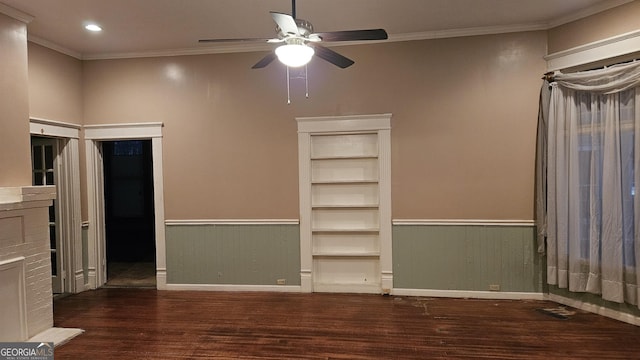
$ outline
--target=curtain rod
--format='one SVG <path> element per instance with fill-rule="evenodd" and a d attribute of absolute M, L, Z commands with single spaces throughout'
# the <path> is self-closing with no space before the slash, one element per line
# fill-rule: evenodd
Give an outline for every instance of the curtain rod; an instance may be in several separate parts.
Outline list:
<path fill-rule="evenodd" d="M 585 71 L 598 70 L 617 65 L 624 64 L 632 63 L 637 61 L 640 60 L 636 58 L 625 61 L 621 61 L 617 63 L 605 65 L 586 70 L 583 71 Z M 547 81 L 550 83 L 555 81 L 555 76 L 556 72 L 552 71 L 548 72 L 543 75 L 542 79 Z"/>
<path fill-rule="evenodd" d="M 545 80 L 550 83 L 555 81 L 555 72 L 548 72 L 543 75 L 542 79 Z"/>

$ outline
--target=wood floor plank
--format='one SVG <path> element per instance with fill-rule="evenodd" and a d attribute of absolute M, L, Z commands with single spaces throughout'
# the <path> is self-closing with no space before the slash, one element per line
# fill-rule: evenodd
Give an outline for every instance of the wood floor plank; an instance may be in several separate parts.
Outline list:
<path fill-rule="evenodd" d="M 636 359 L 640 353 L 640 328 L 600 316 L 573 309 L 574 314 L 563 320 L 538 311 L 542 308 L 558 308 L 559 304 L 543 301 L 523 301 L 431 298 L 345 294 L 250 293 L 224 292 L 160 291 L 149 289 L 122 289 L 111 288 L 86 292 L 57 300 L 54 304 L 54 322 L 56 327 L 75 327 L 84 329 L 85 333 L 55 349 L 55 359 L 288 359 L 592 359 Z"/>

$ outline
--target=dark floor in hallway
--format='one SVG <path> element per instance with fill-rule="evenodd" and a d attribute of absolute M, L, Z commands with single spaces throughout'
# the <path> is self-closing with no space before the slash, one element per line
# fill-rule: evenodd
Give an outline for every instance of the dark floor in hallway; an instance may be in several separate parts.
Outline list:
<path fill-rule="evenodd" d="M 107 268 L 107 280 L 106 287 L 129 287 L 152 288 L 156 288 L 156 274 L 155 263 L 151 262 L 109 262 Z"/>

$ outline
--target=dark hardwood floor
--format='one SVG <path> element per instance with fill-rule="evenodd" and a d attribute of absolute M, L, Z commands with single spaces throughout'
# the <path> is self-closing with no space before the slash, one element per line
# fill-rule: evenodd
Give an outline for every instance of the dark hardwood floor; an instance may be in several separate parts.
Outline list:
<path fill-rule="evenodd" d="M 79 327 L 86 332 L 55 349 L 55 359 L 234 359 L 282 359 L 291 358 L 322 359 L 631 359 L 640 357 L 640 328 L 593 314 L 570 308 L 565 320 L 538 311 L 543 308 L 559 308 L 559 304 L 543 301 L 523 301 L 423 298 L 396 296 L 338 294 L 259 293 L 162 291 L 147 289 L 110 288 L 86 292 L 56 300 L 54 304 L 55 327 Z"/>

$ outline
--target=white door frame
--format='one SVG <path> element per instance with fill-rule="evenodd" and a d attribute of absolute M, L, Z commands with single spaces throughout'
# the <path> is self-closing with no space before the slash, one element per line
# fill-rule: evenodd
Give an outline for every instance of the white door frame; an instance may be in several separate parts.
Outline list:
<path fill-rule="evenodd" d="M 162 158 L 162 123 L 136 123 L 134 124 L 120 124 L 88 125 L 83 127 L 86 147 L 87 182 L 89 220 L 88 238 L 89 256 L 89 285 L 94 289 L 103 285 L 107 282 L 106 269 L 106 238 L 105 233 L 103 160 L 100 141 L 137 140 L 151 140 L 152 144 L 153 177 L 154 185 L 154 205 L 156 261 L 156 278 L 157 288 L 161 290 L 166 289 L 166 265 L 164 200 Z"/>
<path fill-rule="evenodd" d="M 53 295 L 63 293 L 68 286 L 64 285 L 68 282 L 66 264 L 69 260 L 67 258 L 68 248 L 65 243 L 66 236 L 64 236 L 63 223 L 61 206 L 60 202 L 65 200 L 65 196 L 62 194 L 64 186 L 64 179 L 61 179 L 64 164 L 62 150 L 66 145 L 67 139 L 44 136 L 32 135 L 30 140 L 31 144 L 32 170 L 32 185 L 37 186 L 54 186 L 56 189 L 56 196 L 49 208 L 49 236 L 51 244 L 55 243 L 55 249 L 50 246 L 51 250 L 56 250 L 51 252 L 51 279 Z M 52 151 L 51 168 L 49 169 L 46 158 L 46 147 L 51 147 Z M 34 161 L 36 154 L 36 149 L 40 153 L 41 159 L 40 169 L 36 169 Z M 51 206 L 54 211 L 53 232 L 51 228 Z M 53 173 L 51 179 L 46 176 L 50 169 Z M 40 177 L 39 181 L 35 180 Z"/>
<path fill-rule="evenodd" d="M 59 147 L 58 152 L 56 187 L 60 229 L 59 229 L 61 257 L 64 259 L 61 267 L 65 277 L 62 283 L 62 292 L 75 293 L 83 291 L 87 289 L 84 279 L 83 262 L 81 206 L 80 194 L 79 137 L 81 126 L 79 125 L 39 118 L 30 118 L 30 135 L 57 138 Z"/>
<path fill-rule="evenodd" d="M 392 250 L 391 201 L 391 139 L 390 135 L 391 127 L 390 123 L 392 114 L 376 114 L 372 115 L 335 116 L 313 117 L 301 117 L 295 118 L 298 124 L 299 192 L 300 212 L 301 292 L 313 292 L 313 268 L 311 216 L 311 171 L 310 167 L 311 135 L 316 134 L 364 132 L 371 131 L 377 132 L 379 137 L 379 218 L 381 291 L 386 294 L 392 293 L 393 285 Z"/>

